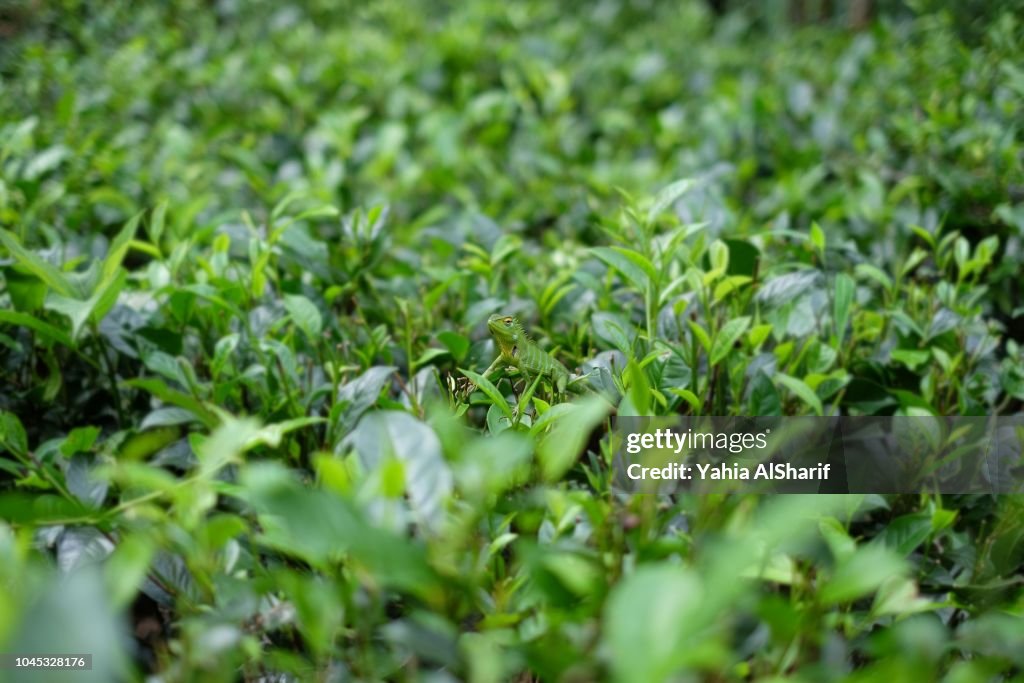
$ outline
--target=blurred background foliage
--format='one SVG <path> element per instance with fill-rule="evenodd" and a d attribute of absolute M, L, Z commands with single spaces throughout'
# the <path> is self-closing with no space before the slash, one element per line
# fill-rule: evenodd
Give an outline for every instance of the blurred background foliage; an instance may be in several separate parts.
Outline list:
<path fill-rule="evenodd" d="M 0 7 L 0 652 L 92 652 L 94 670 L 45 680 L 427 680 L 432 681 L 1009 680 L 1022 674 L 1024 507 L 1014 496 L 623 497 L 611 488 L 609 414 L 986 414 L 1019 412 L 1024 395 L 1024 243 L 1024 7 L 1018 2 L 492 2 L 5 1 Z M 571 368 L 590 372 L 601 394 L 559 405 L 542 386 L 532 400 L 508 377 L 466 395 L 462 369 L 481 371 L 496 354 L 482 323 L 495 310 L 521 315 L 542 345 Z"/>

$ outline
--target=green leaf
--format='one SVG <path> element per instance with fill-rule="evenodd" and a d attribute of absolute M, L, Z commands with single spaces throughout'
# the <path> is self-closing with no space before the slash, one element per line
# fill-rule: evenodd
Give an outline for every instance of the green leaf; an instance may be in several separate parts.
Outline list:
<path fill-rule="evenodd" d="M 891 359 L 895 362 L 901 363 L 914 372 L 921 366 L 930 360 L 932 354 L 927 350 L 901 349 L 896 349 L 891 352 Z"/>
<path fill-rule="evenodd" d="M 85 300 L 71 298 L 50 292 L 46 300 L 45 307 L 67 316 L 71 322 L 72 332 L 72 337 L 77 340 L 85 326 L 90 320 L 98 324 L 114 304 L 127 278 L 127 273 L 123 271 L 117 271 L 112 278 L 101 283 L 90 297 Z"/>
<path fill-rule="evenodd" d="M 672 205 L 696 184 L 693 179 L 681 179 L 672 183 L 661 190 L 656 194 L 647 214 L 647 223 L 652 224 Z"/>
<path fill-rule="evenodd" d="M 368 369 L 357 378 L 343 385 L 338 392 L 336 406 L 332 413 L 332 426 L 331 431 L 334 444 L 352 428 L 358 420 L 371 406 L 375 404 L 396 370 L 394 366 L 375 366 Z"/>
<path fill-rule="evenodd" d="M 647 273 L 644 268 L 638 265 L 631 259 L 613 248 L 605 247 L 594 247 L 589 250 L 603 262 L 624 276 L 627 281 L 639 292 L 645 292 L 649 281 Z"/>
<path fill-rule="evenodd" d="M 98 326 L 116 303 L 121 292 L 127 280 L 128 274 L 125 270 L 117 270 L 113 277 L 102 282 L 87 303 L 91 307 L 90 314 L 90 320 Z"/>
<path fill-rule="evenodd" d="M 504 415 L 510 419 L 513 419 L 513 412 L 507 401 L 495 385 L 490 382 L 487 378 L 475 372 L 465 369 L 459 368 L 459 372 L 471 380 L 492 402 L 496 406 L 501 410 Z"/>
<path fill-rule="evenodd" d="M 748 414 L 754 416 L 775 416 L 781 414 L 782 405 L 778 392 L 767 373 L 763 370 L 759 370 L 754 376 L 751 381 Z"/>
<path fill-rule="evenodd" d="M 0 310 L 0 321 L 29 328 L 36 332 L 48 341 L 55 342 L 70 348 L 75 348 L 76 344 L 74 340 L 62 330 L 29 314 L 5 310 Z"/>
<path fill-rule="evenodd" d="M 889 290 L 892 288 L 892 279 L 880 269 L 873 265 L 865 263 L 856 265 L 855 274 L 859 277 L 874 280 L 881 285 L 884 289 Z"/>
<path fill-rule="evenodd" d="M 880 545 L 868 545 L 859 547 L 856 552 L 840 562 L 832 576 L 825 582 L 820 594 L 820 599 L 826 604 L 835 604 L 849 602 L 869 594 L 876 590 L 887 580 L 895 576 L 901 576 L 906 570 L 906 564 L 898 555 Z"/>
<path fill-rule="evenodd" d="M 271 448 L 278 448 L 284 436 L 291 432 L 311 426 L 326 423 L 328 419 L 317 416 L 303 416 L 274 423 L 260 427 L 245 443 L 243 450 L 247 451 L 257 445 L 265 445 Z"/>
<path fill-rule="evenodd" d="M 718 331 L 711 346 L 710 359 L 711 365 L 717 365 L 734 349 L 734 345 L 749 327 L 751 319 L 748 315 L 727 321 Z"/>
<path fill-rule="evenodd" d="M 942 606 L 919 596 L 917 585 L 912 579 L 901 577 L 895 577 L 882 583 L 878 590 L 870 612 L 875 617 L 886 615 L 906 615 L 929 611 Z"/>
<path fill-rule="evenodd" d="M 834 517 L 826 517 L 819 521 L 819 530 L 837 561 L 842 562 L 846 561 L 856 552 L 857 544 L 850 536 L 845 527 Z"/>
<path fill-rule="evenodd" d="M 598 568 L 595 563 L 580 554 L 568 552 L 551 552 L 544 554 L 539 566 L 559 583 L 565 589 L 579 598 L 584 598 L 598 592 L 602 586 L 603 570 Z"/>
<path fill-rule="evenodd" d="M 125 381 L 126 386 L 140 389 L 149 393 L 163 402 L 189 410 L 207 427 L 215 427 L 220 420 L 215 413 L 204 406 L 202 402 L 189 395 L 179 391 L 171 389 L 162 381 L 154 378 L 141 378 Z"/>
<path fill-rule="evenodd" d="M 0 240 L 15 259 L 26 269 L 45 283 L 52 291 L 65 296 L 72 296 L 80 294 L 65 275 L 58 269 L 50 264 L 33 252 L 24 248 L 16 236 L 5 229 L 0 229 Z"/>
<path fill-rule="evenodd" d="M 965 237 L 960 236 L 955 239 L 954 246 L 954 258 L 959 270 L 963 273 L 970 257 L 970 244 Z"/>
<path fill-rule="evenodd" d="M 152 244 L 159 246 L 165 227 L 168 204 L 166 200 L 158 203 L 151 215 L 151 219 L 147 227 L 147 231 Z"/>
<path fill-rule="evenodd" d="M 237 418 L 224 414 L 221 422 L 208 437 L 198 438 L 194 433 L 191 438 L 197 458 L 202 468 L 203 476 L 211 476 L 226 465 L 241 462 L 241 455 L 250 448 L 259 442 L 260 428 L 259 421 L 253 418 Z"/>
<path fill-rule="evenodd" d="M 322 332 L 323 322 L 321 313 L 314 303 L 304 296 L 300 295 L 285 295 L 283 303 L 293 321 L 312 343 L 317 343 Z"/>
<path fill-rule="evenodd" d="M 154 540 L 143 534 L 130 533 L 124 536 L 104 565 L 105 582 L 110 592 L 112 605 L 118 609 L 128 606 L 136 596 L 140 587 L 145 579 L 156 550 Z"/>
<path fill-rule="evenodd" d="M 256 539 L 259 544 L 303 559 L 319 567 L 327 568 L 332 560 L 345 557 L 361 575 L 364 571 L 378 585 L 403 589 L 414 595 L 426 596 L 432 593 L 439 582 L 429 566 L 422 546 L 383 527 L 371 526 L 364 518 L 360 510 L 349 501 L 333 493 L 303 485 L 289 472 L 277 463 L 260 463 L 243 469 L 238 495 L 255 507 L 263 529 Z"/>
<path fill-rule="evenodd" d="M 760 250 L 748 241 L 739 239 L 722 239 L 729 248 L 729 253 L 727 274 L 733 276 L 745 276 L 753 279 L 757 271 L 758 263 L 761 255 Z"/>
<path fill-rule="evenodd" d="M 453 475 L 442 455 L 440 441 L 430 426 L 416 419 L 408 413 L 396 411 L 381 411 L 367 414 L 338 448 L 343 451 L 353 448 L 365 470 L 373 473 L 394 457 L 403 464 L 404 484 L 410 507 L 419 526 L 434 533 L 439 532 L 444 524 L 447 501 L 453 489 Z"/>
<path fill-rule="evenodd" d="M 160 427 L 173 426 L 185 424 L 198 421 L 197 416 L 191 411 L 183 408 L 175 407 L 162 407 L 150 411 L 142 420 L 138 427 L 139 431 Z"/>
<path fill-rule="evenodd" d="M 679 676 L 688 656 L 696 655 L 700 641 L 693 638 L 707 624 L 701 609 L 705 589 L 698 575 L 685 567 L 662 564 L 641 567 L 626 577 L 611 591 L 603 615 L 603 638 L 609 653 L 614 679 L 623 683 L 654 683 L 671 680 L 673 675 Z"/>
<path fill-rule="evenodd" d="M 1008 609 L 1004 611 L 991 611 L 974 617 L 962 624 L 958 631 L 958 645 L 978 654 L 982 661 L 992 662 L 991 667 L 1001 660 L 1012 662 L 1017 670 L 1024 666 L 1024 652 L 1020 646 L 1020 614 Z M 975 680 L 984 680 L 984 673 L 979 673 Z"/>
<path fill-rule="evenodd" d="M 437 334 L 437 338 L 448 350 L 457 362 L 461 362 L 466 356 L 470 347 L 470 340 L 464 336 L 451 331 L 444 331 Z"/>
<path fill-rule="evenodd" d="M 944 530 L 952 526 L 958 516 L 958 510 L 953 510 L 945 509 L 941 507 L 935 507 L 932 513 L 931 520 L 931 532 L 934 534 Z"/>
<path fill-rule="evenodd" d="M 73 680 L 83 683 L 123 680 L 131 677 L 132 666 L 125 646 L 123 616 L 115 610 L 108 587 L 92 559 L 67 572 L 48 571 L 41 567 L 32 570 L 35 575 L 31 584 L 31 592 L 21 598 L 31 605 L 8 640 L 5 649 L 21 653 L 87 653 L 92 655 L 92 668 L 85 671 L 76 671 L 65 678 L 59 671 L 50 671 L 41 676 L 14 676 L 13 679 L 40 678 L 50 681 Z"/>
<path fill-rule="evenodd" d="M 936 245 L 934 236 L 923 228 L 916 225 L 911 225 L 910 228 L 915 234 L 928 244 L 931 249 L 934 250 Z"/>
<path fill-rule="evenodd" d="M 876 541 L 891 549 L 902 557 L 906 557 L 925 541 L 932 532 L 932 520 L 930 515 L 922 512 L 902 516 L 890 522 L 876 538 Z"/>
<path fill-rule="evenodd" d="M 820 278 L 820 274 L 818 270 L 804 269 L 766 279 L 758 292 L 757 299 L 765 302 L 772 306 L 783 306 L 796 300 L 817 284 Z"/>
<path fill-rule="evenodd" d="M 127 221 L 125 225 L 112 242 L 102 266 L 100 282 L 101 286 L 112 281 L 119 273 L 123 260 L 136 233 L 138 225 L 144 212 L 139 212 Z"/>
<path fill-rule="evenodd" d="M 447 349 L 439 348 L 427 348 L 421 355 L 415 359 L 413 365 L 418 368 L 427 364 L 434 359 L 443 356 L 449 355 L 449 351 Z"/>
<path fill-rule="evenodd" d="M 62 442 L 60 446 L 60 451 L 63 456 L 68 457 L 81 452 L 89 451 L 93 446 L 100 433 L 99 427 L 86 426 L 72 429 Z"/>
<path fill-rule="evenodd" d="M 646 373 L 641 365 L 634 360 L 629 360 L 624 376 L 629 377 L 629 388 L 628 395 L 636 415 L 651 415 L 651 386 Z"/>
<path fill-rule="evenodd" d="M 28 453 L 28 444 L 26 432 L 20 420 L 15 414 L 5 411 L 0 411 L 0 444 L 4 449 L 18 457 L 25 457 Z"/>
<path fill-rule="evenodd" d="M 836 337 L 841 344 L 844 337 L 851 307 L 854 301 L 855 283 L 853 279 L 845 273 L 841 273 L 836 276 L 834 287 L 833 316 Z"/>
<path fill-rule="evenodd" d="M 777 371 L 774 376 L 775 381 L 779 382 L 805 403 L 813 409 L 814 413 L 820 416 L 823 415 L 823 407 L 821 401 L 812 389 L 803 381 L 797 378 Z"/>
<path fill-rule="evenodd" d="M 88 320 L 92 307 L 89 303 L 76 299 L 72 299 L 64 296 L 51 293 L 47 298 L 45 308 L 60 313 L 69 319 L 71 326 L 73 339 L 77 341 L 84 326 Z"/>
<path fill-rule="evenodd" d="M 710 337 L 701 325 L 695 321 L 690 320 L 688 323 L 689 328 L 704 350 L 709 353 L 712 346 Z"/>
<path fill-rule="evenodd" d="M 591 323 L 594 335 L 627 356 L 631 353 L 632 343 L 629 331 L 632 331 L 635 339 L 635 329 L 615 314 L 601 311 L 596 311 L 591 318 Z"/>
<path fill-rule="evenodd" d="M 728 246 L 721 240 L 716 240 L 710 244 L 708 253 L 710 264 L 714 272 L 723 275 L 727 272 L 730 257 Z"/>
<path fill-rule="evenodd" d="M 647 277 L 654 281 L 658 280 L 658 273 L 655 267 L 647 258 L 637 251 L 621 247 L 614 246 L 610 249 L 620 254 L 642 270 Z"/>
<path fill-rule="evenodd" d="M 773 325 L 764 323 L 752 327 L 748 336 L 748 343 L 753 349 L 757 349 L 766 340 L 773 329 Z"/>
<path fill-rule="evenodd" d="M 713 301 L 717 303 L 721 301 L 730 294 L 749 284 L 751 280 L 750 276 L 740 275 L 733 275 L 725 278 L 716 285 L 713 294 Z"/>
<path fill-rule="evenodd" d="M 824 253 L 826 246 L 826 238 L 823 231 L 817 222 L 812 222 L 810 229 L 810 240 L 816 251 L 820 254 Z"/>
<path fill-rule="evenodd" d="M 561 284 L 561 279 L 556 279 L 549 284 L 542 293 L 538 301 L 542 316 L 548 316 L 560 301 L 577 287 L 576 283 Z M 564 274 L 568 277 L 570 273 Z"/>
<path fill-rule="evenodd" d="M 669 392 L 685 400 L 695 412 L 700 411 L 702 403 L 698 397 L 690 390 L 681 388 L 669 388 Z"/>
<path fill-rule="evenodd" d="M 34 313 L 42 308 L 48 289 L 46 283 L 30 273 L 25 273 L 23 267 L 17 266 L 0 270 L 3 275 L 9 297 L 14 310 L 29 314 Z"/>
<path fill-rule="evenodd" d="M 522 485 L 528 480 L 534 448 L 533 439 L 521 432 L 506 430 L 494 436 L 483 436 L 459 443 L 462 458 L 454 464 L 454 473 L 461 496 L 481 503 L 491 496 L 498 495 L 515 486 Z"/>
<path fill-rule="evenodd" d="M 162 351 L 153 349 L 155 350 L 143 352 L 142 357 L 143 363 L 147 369 L 171 381 L 176 383 L 181 387 L 187 387 L 188 383 L 181 366 L 176 358 Z"/>
<path fill-rule="evenodd" d="M 603 398 L 596 396 L 588 396 L 570 404 L 560 404 L 568 407 L 565 412 L 555 419 L 551 428 L 541 439 L 537 447 L 537 456 L 544 480 L 550 482 L 559 480 L 576 462 L 589 438 L 590 432 L 607 417 L 611 407 Z M 548 417 L 555 411 L 554 407 L 543 416 Z"/>

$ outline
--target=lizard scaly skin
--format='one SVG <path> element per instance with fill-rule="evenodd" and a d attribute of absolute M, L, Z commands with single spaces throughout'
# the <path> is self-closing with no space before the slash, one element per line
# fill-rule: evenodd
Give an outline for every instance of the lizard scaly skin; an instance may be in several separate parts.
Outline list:
<path fill-rule="evenodd" d="M 564 393 L 572 377 L 564 365 L 529 339 L 521 323 L 515 317 L 498 314 L 489 316 L 487 326 L 499 349 L 499 355 L 483 375 L 486 376 L 500 365 L 518 368 L 528 381 L 540 375 L 549 380 L 558 393 Z"/>

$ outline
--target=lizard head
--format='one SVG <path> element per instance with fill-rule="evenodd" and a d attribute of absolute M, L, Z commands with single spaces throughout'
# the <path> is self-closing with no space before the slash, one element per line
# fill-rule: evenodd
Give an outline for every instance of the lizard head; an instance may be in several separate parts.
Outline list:
<path fill-rule="evenodd" d="M 493 314 L 488 318 L 487 325 L 490 332 L 503 351 L 508 352 L 524 339 L 525 335 L 522 327 L 517 318 L 511 316 L 500 314 Z"/>

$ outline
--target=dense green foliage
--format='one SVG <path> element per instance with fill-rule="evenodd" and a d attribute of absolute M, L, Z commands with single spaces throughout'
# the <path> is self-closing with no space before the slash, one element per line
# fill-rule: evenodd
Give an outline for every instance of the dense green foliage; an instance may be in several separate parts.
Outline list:
<path fill-rule="evenodd" d="M 469 3 L 27 2 L 0 9 L 0 652 L 92 652 L 95 668 L 65 680 L 328 680 L 928 680 L 1003 681 L 1024 671 L 1024 503 L 1012 496 L 626 497 L 611 491 L 609 415 L 986 414 L 1019 412 L 1024 396 L 1024 135 L 1024 26 L 1012 5 L 971 21 L 924 3 L 888 9 L 861 33 L 833 24 L 791 27 L 767 9 L 713 18 L 702 2 Z M 496 311 L 520 316 L 537 342 L 572 370 L 589 371 L 600 392 L 563 402 L 550 386 L 479 376 L 497 353 L 483 322 Z"/>

